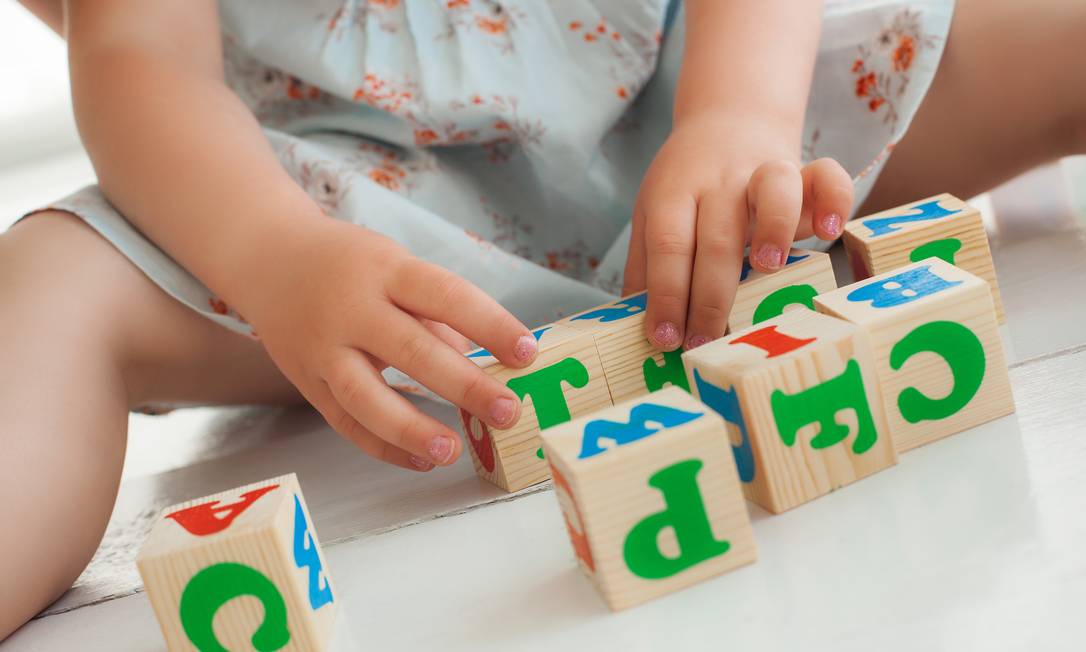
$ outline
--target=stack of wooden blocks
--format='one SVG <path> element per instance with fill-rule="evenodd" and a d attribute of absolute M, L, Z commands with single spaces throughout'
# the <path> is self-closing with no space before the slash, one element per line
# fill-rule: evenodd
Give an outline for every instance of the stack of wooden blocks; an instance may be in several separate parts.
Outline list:
<path fill-rule="evenodd" d="M 793 249 L 783 270 L 769 276 L 744 268 L 725 337 L 686 353 L 655 351 L 644 336 L 645 294 L 631 296 L 537 329 L 540 357 L 528 369 L 506 369 L 482 349 L 468 355 L 523 398 L 521 421 L 510 430 L 489 429 L 466 413 L 461 414 L 478 474 L 510 492 L 551 477 L 577 559 L 613 609 L 621 609 L 755 560 L 756 554 L 743 497 L 777 514 L 896 464 L 898 454 L 1014 411 L 998 329 L 1003 312 L 980 212 L 947 194 L 849 222 L 843 238 L 858 281 L 838 289 L 827 254 Z"/>
<path fill-rule="evenodd" d="M 850 222 L 843 238 L 858 281 L 838 289 L 827 254 L 793 249 L 783 270 L 769 276 L 744 268 L 726 336 L 692 351 L 663 353 L 644 338 L 646 294 L 633 295 L 534 330 L 541 352 L 531 367 L 508 370 L 482 348 L 467 356 L 518 394 L 524 403 L 520 421 L 508 430 L 493 430 L 464 412 L 460 414 L 477 474 L 510 492 L 551 478 L 577 561 L 613 609 L 622 609 L 755 561 L 756 548 L 744 498 L 778 514 L 895 464 L 899 454 L 1014 411 L 998 330 L 1003 311 L 980 213 L 948 194 Z M 170 650 L 324 649 L 335 612 L 332 584 L 296 479 L 293 474 L 173 507 L 157 522 L 137 562 Z"/>

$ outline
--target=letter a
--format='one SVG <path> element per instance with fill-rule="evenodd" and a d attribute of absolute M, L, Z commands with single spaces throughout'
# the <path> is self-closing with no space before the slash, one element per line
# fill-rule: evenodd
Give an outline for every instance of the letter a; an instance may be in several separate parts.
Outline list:
<path fill-rule="evenodd" d="M 197 536 L 206 536 L 217 533 L 229 527 L 236 518 L 262 496 L 278 487 L 278 485 L 272 485 L 248 491 L 236 502 L 219 506 L 220 501 L 213 501 L 176 511 L 166 515 L 166 518 L 172 518 L 190 533 Z"/>

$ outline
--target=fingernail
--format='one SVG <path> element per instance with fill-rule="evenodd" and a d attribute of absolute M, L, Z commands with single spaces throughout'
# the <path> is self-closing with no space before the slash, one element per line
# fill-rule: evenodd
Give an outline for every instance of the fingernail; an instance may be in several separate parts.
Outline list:
<path fill-rule="evenodd" d="M 437 464 L 444 464 L 448 462 L 452 455 L 454 448 L 454 443 L 450 438 L 443 436 L 438 436 L 433 438 L 429 446 L 428 451 L 431 460 Z"/>
<path fill-rule="evenodd" d="M 492 402 L 489 412 L 493 423 L 499 426 L 504 426 L 510 424 L 516 413 L 516 402 L 509 398 L 505 397 L 499 397 Z"/>
<path fill-rule="evenodd" d="M 696 335 L 690 337 L 687 342 L 686 349 L 689 350 L 699 347 L 706 344 L 710 342 L 710 340 L 708 337 L 700 335 Z"/>
<path fill-rule="evenodd" d="M 514 354 L 517 359 L 522 362 L 527 362 L 533 359 L 537 352 L 538 346 L 534 337 L 530 335 L 525 335 L 518 338 L 514 348 Z"/>
<path fill-rule="evenodd" d="M 429 470 L 433 468 L 433 464 L 429 461 L 425 459 L 413 455 L 409 457 L 409 462 L 418 469 L 424 471 Z"/>
<path fill-rule="evenodd" d="M 783 253 L 780 247 L 772 244 L 764 244 L 758 250 L 755 257 L 757 262 L 763 267 L 769 269 L 777 269 L 782 266 Z"/>
<path fill-rule="evenodd" d="M 660 322 L 654 330 L 654 338 L 657 344 L 663 347 L 670 347 L 679 343 L 679 332 L 677 327 L 672 322 Z"/>
<path fill-rule="evenodd" d="M 841 216 L 835 213 L 824 215 L 820 220 L 820 224 L 823 231 L 833 237 L 836 237 L 841 234 L 842 222 Z"/>

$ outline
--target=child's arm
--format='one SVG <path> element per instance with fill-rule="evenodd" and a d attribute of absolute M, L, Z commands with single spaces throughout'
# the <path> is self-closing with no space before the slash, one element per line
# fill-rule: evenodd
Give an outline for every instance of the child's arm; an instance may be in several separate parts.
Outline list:
<path fill-rule="evenodd" d="M 490 349 L 507 365 L 522 366 L 534 358 L 535 342 L 526 328 L 480 290 L 444 270 L 414 258 L 395 243 L 369 230 L 328 218 L 281 167 L 254 117 L 223 82 L 217 6 L 212 0 L 69 0 L 65 6 L 74 105 L 81 136 L 94 164 L 102 190 L 123 213 L 150 238 L 251 321 L 278 367 L 339 432 L 375 456 L 412 468 L 451 463 L 459 455 L 459 437 L 445 425 L 419 412 L 382 382 L 378 370 L 391 364 L 490 424 L 508 427 L 516 417 L 519 403 L 511 391 L 486 375 L 427 327 L 426 319 L 445 323 Z"/>
<path fill-rule="evenodd" d="M 700 344 L 722 335 L 739 277 L 744 245 L 751 244 L 751 266 L 760 271 L 779 270 L 793 240 L 814 234 L 823 239 L 835 239 L 852 208 L 852 179 L 837 162 L 824 158 L 800 169 L 800 139 L 821 24 L 821 0 L 689 0 L 685 3 L 686 21 L 685 51 L 676 94 L 673 131 L 645 176 L 636 206 L 625 283 L 627 292 L 648 286 L 647 335 L 663 348 Z"/>

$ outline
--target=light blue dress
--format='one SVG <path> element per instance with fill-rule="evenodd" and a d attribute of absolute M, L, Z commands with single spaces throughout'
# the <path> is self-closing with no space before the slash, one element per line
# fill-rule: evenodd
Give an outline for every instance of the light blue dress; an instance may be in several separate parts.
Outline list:
<path fill-rule="evenodd" d="M 488 292 L 530 326 L 606 301 L 620 288 L 633 203 L 644 171 L 669 132 L 674 89 L 683 46 L 682 7 L 667 0 L 275 0 L 266 2 L 221 1 L 226 80 L 259 119 L 284 167 L 329 215 L 381 231 L 420 256 L 460 274 Z M 949 30 L 954 0 L 828 0 L 824 14 L 821 41 L 806 118 L 802 158 L 836 157 L 854 177 L 859 204 L 920 104 L 935 73 Z M 129 224 L 92 185 L 50 206 L 83 217 L 170 295 L 226 328 L 252 335 L 246 321 Z"/>

